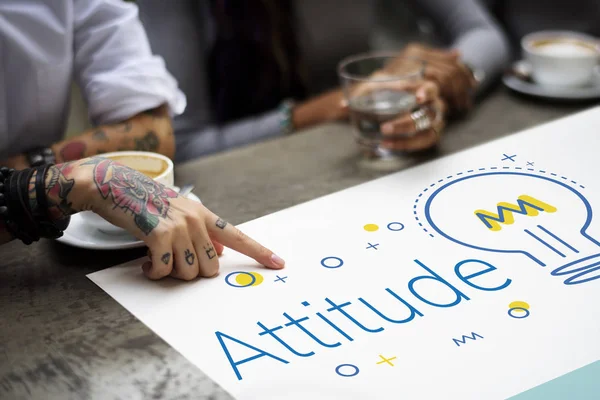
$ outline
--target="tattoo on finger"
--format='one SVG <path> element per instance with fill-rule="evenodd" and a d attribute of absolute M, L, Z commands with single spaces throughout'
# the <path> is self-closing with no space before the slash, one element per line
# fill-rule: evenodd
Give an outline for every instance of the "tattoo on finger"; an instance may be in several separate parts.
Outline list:
<path fill-rule="evenodd" d="M 184 253 L 185 259 L 188 265 L 193 265 L 195 260 L 195 256 L 193 252 L 192 252 L 188 249 L 186 249 Z"/>
<path fill-rule="evenodd" d="M 220 218 L 218 218 L 216 222 L 216 226 L 221 229 L 224 229 L 228 223 L 228 222 Z"/>
<path fill-rule="evenodd" d="M 168 265 L 171 257 L 171 253 L 167 252 L 162 255 L 161 260 L 165 265 Z"/>
<path fill-rule="evenodd" d="M 204 249 L 209 260 L 214 259 L 212 258 L 216 257 L 216 253 L 213 246 L 210 244 L 208 244 L 204 246 Z"/>

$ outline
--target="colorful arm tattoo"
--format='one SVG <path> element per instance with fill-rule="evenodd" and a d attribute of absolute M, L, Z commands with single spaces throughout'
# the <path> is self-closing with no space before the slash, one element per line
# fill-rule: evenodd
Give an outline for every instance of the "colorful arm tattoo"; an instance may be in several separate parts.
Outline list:
<path fill-rule="evenodd" d="M 111 199 L 114 208 L 119 208 L 133 216 L 135 224 L 144 234 L 149 235 L 159 224 L 161 219 L 168 218 L 170 207 L 169 199 L 179 197 L 176 192 L 159 184 L 145 175 L 108 159 L 97 157 L 91 159 L 82 165 L 94 165 L 93 175 L 95 184 L 103 199 Z"/>
<path fill-rule="evenodd" d="M 159 152 L 172 158 L 174 150 L 174 143 L 173 130 L 166 105 L 154 109 L 143 112 L 128 120 L 118 124 L 101 126 L 85 132 L 78 136 L 56 144 L 52 146 L 59 162 L 65 162 L 78 160 L 107 152 L 132 150 L 139 151 Z"/>

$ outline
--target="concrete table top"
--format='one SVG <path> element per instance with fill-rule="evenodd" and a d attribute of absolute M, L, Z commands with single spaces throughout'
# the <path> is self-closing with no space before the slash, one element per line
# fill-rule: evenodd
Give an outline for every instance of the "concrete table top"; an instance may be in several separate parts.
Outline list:
<path fill-rule="evenodd" d="M 223 400 L 232 398 L 194 366 L 86 278 L 86 274 L 142 256 L 146 250 L 108 251 L 93 251 L 74 248 L 50 241 L 44 241 L 28 247 L 16 242 L 0 247 L 0 399 L 202 399 Z M 237 224 L 448 154 L 585 109 L 590 104 L 546 104 L 514 96 L 500 89 L 486 98 L 466 119 L 454 122 L 444 133 L 442 142 L 436 150 L 404 157 L 391 167 L 382 168 L 376 163 L 367 163 L 359 156 L 350 126 L 344 123 L 323 125 L 302 133 L 257 144 L 187 163 L 176 168 L 177 183 L 195 182 L 196 192 L 208 207 L 223 218 Z"/>

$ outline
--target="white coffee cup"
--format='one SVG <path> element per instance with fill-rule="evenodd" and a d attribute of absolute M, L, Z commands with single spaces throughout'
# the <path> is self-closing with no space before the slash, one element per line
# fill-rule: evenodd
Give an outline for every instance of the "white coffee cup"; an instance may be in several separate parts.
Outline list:
<path fill-rule="evenodd" d="M 600 43 L 597 38 L 579 33 L 567 31 L 543 31 L 526 35 L 521 42 L 524 59 L 530 65 L 533 80 L 539 84 L 548 86 L 577 87 L 589 85 L 594 80 L 595 69 L 600 61 Z"/>
<path fill-rule="evenodd" d="M 157 153 L 134 151 L 124 151 L 102 154 L 102 157 L 108 158 L 119 163 L 136 170 L 164 185 L 170 187 L 174 186 L 174 167 L 173 163 L 169 158 Z M 126 234 L 125 230 L 110 223 L 98 215 L 90 211 L 79 213 L 83 221 L 91 228 L 113 235 Z"/>

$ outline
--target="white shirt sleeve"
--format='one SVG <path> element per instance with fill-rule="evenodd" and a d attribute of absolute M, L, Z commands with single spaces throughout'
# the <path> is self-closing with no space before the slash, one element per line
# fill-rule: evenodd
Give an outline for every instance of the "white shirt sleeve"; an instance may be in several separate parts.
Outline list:
<path fill-rule="evenodd" d="M 186 106 L 186 98 L 179 89 L 176 81 L 167 70 L 163 59 L 152 54 L 146 34 L 138 16 L 137 5 L 119 0 L 74 0 L 74 29 L 75 75 L 87 103 L 90 118 L 94 124 L 115 123 L 131 117 L 141 112 L 167 103 L 172 115 L 182 114 Z"/>

